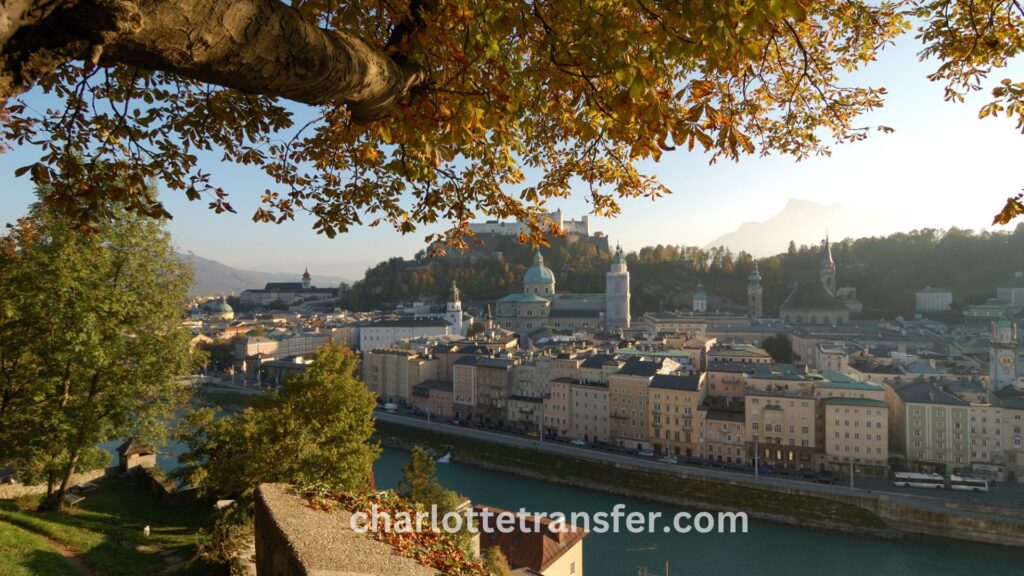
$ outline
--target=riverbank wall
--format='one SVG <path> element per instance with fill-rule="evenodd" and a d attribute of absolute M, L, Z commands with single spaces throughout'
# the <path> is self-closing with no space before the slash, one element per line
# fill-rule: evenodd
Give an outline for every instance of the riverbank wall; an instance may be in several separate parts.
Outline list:
<path fill-rule="evenodd" d="M 865 494 L 815 491 L 792 486 L 768 485 L 736 480 L 719 480 L 657 472 L 634 466 L 570 457 L 559 457 L 567 466 L 550 466 L 549 454 L 534 450 L 497 444 L 389 422 L 378 428 L 382 445 L 408 451 L 414 443 L 429 446 L 440 452 L 451 451 L 453 460 L 482 468 L 595 491 L 691 509 L 746 512 L 751 518 L 779 524 L 815 530 L 826 530 L 868 537 L 897 538 L 909 535 L 919 535 L 1019 547 L 1024 547 L 1024 524 L 1019 517 L 994 508 L 987 513 L 955 507 L 923 507 L 896 501 L 884 494 Z M 594 466 L 603 466 L 604 474 L 594 472 Z M 575 467 L 582 470 L 581 474 L 571 473 Z M 607 475 L 608 467 L 616 471 Z"/>

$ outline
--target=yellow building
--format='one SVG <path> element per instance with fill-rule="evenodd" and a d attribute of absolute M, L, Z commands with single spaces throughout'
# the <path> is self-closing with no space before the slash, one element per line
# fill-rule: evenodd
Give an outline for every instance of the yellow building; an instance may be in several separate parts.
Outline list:
<path fill-rule="evenodd" d="M 648 436 L 655 452 L 683 456 L 697 456 L 700 451 L 698 413 L 706 392 L 704 374 L 696 372 L 688 374 L 655 374 L 647 388 L 649 414 L 647 419 L 649 424 Z"/>
<path fill-rule="evenodd" d="M 571 415 L 570 420 L 573 439 L 582 439 L 587 442 L 609 442 L 609 387 L 607 383 L 590 383 L 577 381 L 570 385 L 571 397 Z"/>
<path fill-rule="evenodd" d="M 364 353 L 361 368 L 363 378 L 368 390 L 377 394 L 382 401 L 406 405 L 412 403 L 413 387 L 428 380 L 438 379 L 440 372 L 440 361 L 436 358 L 419 354 L 409 350 L 396 350 L 380 349 Z"/>
<path fill-rule="evenodd" d="M 745 420 L 747 453 L 752 463 L 756 452 L 759 465 L 795 470 L 815 468 L 815 399 L 811 392 L 803 390 L 756 389 L 748 388 L 745 398 Z"/>

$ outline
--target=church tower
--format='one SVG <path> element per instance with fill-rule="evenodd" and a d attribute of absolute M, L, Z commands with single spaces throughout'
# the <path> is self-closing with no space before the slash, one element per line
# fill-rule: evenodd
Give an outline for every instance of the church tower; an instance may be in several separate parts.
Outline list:
<path fill-rule="evenodd" d="M 454 280 L 453 280 L 448 300 L 446 307 L 445 320 L 451 324 L 451 334 L 460 336 L 464 335 L 463 328 L 463 316 L 460 296 L 460 292 Z"/>
<path fill-rule="evenodd" d="M 830 245 L 827 234 L 822 246 L 822 250 L 820 270 L 820 279 L 826 291 L 832 296 L 836 296 L 836 269 L 830 247 Z"/>
<path fill-rule="evenodd" d="M 1016 325 L 1004 316 L 993 324 L 990 353 L 990 387 L 993 392 L 1017 384 L 1017 363 L 1018 346 L 1016 330 Z"/>
<path fill-rule="evenodd" d="M 302 285 L 303 289 L 310 289 L 311 285 L 311 277 L 309 273 L 307 268 L 304 273 L 302 277 Z"/>
<path fill-rule="evenodd" d="M 692 308 L 694 313 L 705 313 L 707 310 L 707 296 L 702 281 L 698 281 L 696 289 L 693 296 Z"/>
<path fill-rule="evenodd" d="M 747 289 L 748 301 L 748 316 L 753 320 L 759 319 L 763 313 L 763 290 L 757 262 L 753 262 L 753 268 L 748 278 L 748 285 Z"/>
<path fill-rule="evenodd" d="M 626 262 L 621 246 L 617 246 L 611 262 L 610 270 L 606 275 L 606 303 L 605 328 L 607 332 L 613 333 L 630 328 L 630 303 L 629 274 Z"/>

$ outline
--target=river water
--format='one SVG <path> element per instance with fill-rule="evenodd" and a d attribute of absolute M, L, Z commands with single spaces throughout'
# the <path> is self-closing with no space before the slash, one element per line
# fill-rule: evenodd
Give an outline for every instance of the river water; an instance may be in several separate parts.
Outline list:
<path fill-rule="evenodd" d="M 646 567 L 654 575 L 664 575 L 667 560 L 671 576 L 689 575 L 790 576 L 809 574 L 818 576 L 941 576 L 1024 575 L 1024 550 L 938 539 L 910 538 L 898 541 L 888 541 L 786 527 L 760 522 L 750 522 L 747 534 L 671 534 L 591 533 L 584 541 L 584 575 L 589 576 L 633 576 Z M 477 502 L 514 510 L 521 507 L 532 512 L 610 512 L 617 503 L 624 503 L 628 512 L 661 512 L 663 518 L 671 518 L 679 510 L 672 507 L 529 479 L 455 463 L 437 465 L 437 476 L 443 485 Z M 386 448 L 374 468 L 378 488 L 394 488 L 409 454 Z"/>

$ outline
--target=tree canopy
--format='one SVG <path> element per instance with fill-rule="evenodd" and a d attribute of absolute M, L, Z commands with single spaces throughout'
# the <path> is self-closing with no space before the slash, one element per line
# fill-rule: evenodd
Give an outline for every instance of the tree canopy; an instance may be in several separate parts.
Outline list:
<path fill-rule="evenodd" d="M 213 149 L 227 161 L 260 169 L 273 179 L 252 219 L 272 223 L 309 211 L 318 231 L 331 236 L 359 223 L 389 223 L 404 234 L 423 224 L 446 220 L 452 228 L 429 239 L 461 244 L 472 217 L 519 217 L 535 226 L 528 239 L 539 241 L 557 225 L 538 216 L 545 201 L 583 189 L 596 214 L 615 215 L 617 197 L 660 196 L 670 191 L 635 165 L 679 148 L 705 150 L 713 161 L 752 153 L 827 154 L 832 143 L 862 139 L 873 129 L 858 118 L 883 104 L 884 88 L 849 83 L 850 73 L 870 63 L 887 44 L 916 25 L 923 56 L 939 62 L 931 78 L 946 85 L 950 101 L 986 87 L 986 80 L 1022 50 L 1024 11 L 1016 0 L 979 0 L 670 2 L 658 0 L 360 0 L 351 2 L 258 0 L 29 0 L 4 5 L 0 39 L 0 98 L 6 101 L 2 125 L 9 142 L 40 146 L 39 161 L 17 171 L 53 188 L 47 199 L 86 224 L 109 216 L 104 201 L 116 197 L 143 214 L 168 216 L 163 206 L 143 191 L 153 177 L 218 211 L 232 210 L 226 190 L 216 187 L 198 154 Z M 1024 84 L 1004 79 L 980 114 L 1021 118 Z M 34 85 L 58 102 L 45 110 L 17 98 Z M 124 182 L 117 190 L 85 185 L 99 180 Z M 1001 217 L 1012 218 L 1020 207 L 1012 197 Z"/>
<path fill-rule="evenodd" d="M 158 221 L 118 211 L 116 219 L 100 224 L 95 234 L 79 234 L 59 210 L 37 203 L 28 216 L 15 224 L 0 239 L 0 464 L 13 464 L 33 478 L 61 484 L 55 503 L 60 505 L 74 471 L 104 465 L 109 457 L 97 448 L 98 443 L 135 436 L 150 447 L 162 441 L 166 423 L 188 395 L 188 388 L 175 380 L 194 366 L 189 351 L 189 332 L 180 321 L 192 273 L 175 254 L 169 235 Z"/>
<path fill-rule="evenodd" d="M 239 414 L 217 418 L 212 409 L 200 409 L 186 416 L 176 435 L 188 445 L 188 452 L 178 457 L 183 466 L 174 472 L 207 495 L 240 499 L 249 505 L 256 486 L 268 482 L 284 482 L 306 487 L 321 486 L 336 490 L 360 490 L 368 487 L 372 477 L 372 464 L 380 450 L 367 442 L 375 428 L 372 412 L 376 404 L 373 396 L 355 376 L 356 359 L 352 352 L 329 343 L 318 350 L 316 358 L 305 371 L 286 380 L 283 389 L 268 396 L 255 398 L 245 410 Z"/>

